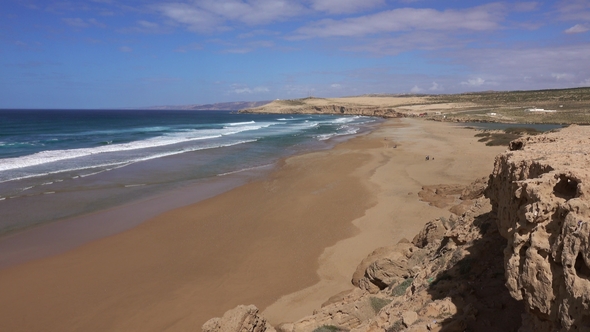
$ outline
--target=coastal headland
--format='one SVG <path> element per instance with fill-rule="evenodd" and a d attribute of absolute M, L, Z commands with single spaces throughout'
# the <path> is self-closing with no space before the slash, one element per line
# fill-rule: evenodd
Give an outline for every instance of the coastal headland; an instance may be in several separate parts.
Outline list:
<path fill-rule="evenodd" d="M 350 288 L 350 277 L 361 260 L 376 248 L 400 239 L 413 237 L 428 220 L 449 214 L 448 210 L 422 202 L 418 195 L 423 186 L 442 184 L 468 185 L 473 179 L 490 174 L 494 157 L 506 147 L 487 147 L 474 136 L 474 131 L 450 124 L 412 119 L 390 119 L 371 132 L 340 144 L 332 149 L 287 158 L 266 178 L 257 180 L 201 202 L 164 213 L 130 230 L 87 244 L 65 253 L 0 270 L 0 330 L 15 331 L 129 331 L 195 330 L 211 317 L 220 316 L 228 309 L 244 303 L 264 308 L 271 322 L 292 321 L 310 314 L 332 295 Z"/>
<path fill-rule="evenodd" d="M 345 114 L 377 116 L 388 118 L 407 117 L 420 117 L 432 120 L 454 122 L 485 122 L 524 123 L 589 124 L 590 88 L 583 87 L 579 88 L 527 91 L 495 91 L 454 94 L 420 95 L 367 95 L 352 97 L 330 98 L 317 98 L 313 97 L 288 100 L 276 100 L 260 106 L 239 110 L 245 113 Z"/>

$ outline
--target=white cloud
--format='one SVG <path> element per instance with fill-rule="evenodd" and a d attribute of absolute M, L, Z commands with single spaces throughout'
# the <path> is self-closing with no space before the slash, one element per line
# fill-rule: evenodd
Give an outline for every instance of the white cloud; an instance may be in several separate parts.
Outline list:
<path fill-rule="evenodd" d="M 561 0 L 556 6 L 558 9 L 559 15 L 559 19 L 566 21 L 578 20 L 579 21 L 590 21 L 590 3 L 586 0 Z"/>
<path fill-rule="evenodd" d="M 62 21 L 67 24 L 73 27 L 82 28 L 87 28 L 93 26 L 103 28 L 107 26 L 93 18 L 88 19 L 76 18 L 63 18 Z"/>
<path fill-rule="evenodd" d="M 337 36 L 343 37 L 348 36 L 363 36 L 380 33 L 419 30 L 431 30 L 435 31 L 448 30 L 463 30 L 480 31 L 493 30 L 499 28 L 499 23 L 503 17 L 504 6 L 496 4 L 491 4 L 463 10 L 450 10 L 440 11 L 433 9 L 403 8 L 386 11 L 375 14 L 340 20 L 325 19 L 300 28 L 296 31 L 296 38 L 332 37 Z"/>
<path fill-rule="evenodd" d="M 430 88 L 428 89 L 431 91 L 441 91 L 445 89 L 439 84 L 435 82 L 432 82 L 432 84 Z"/>
<path fill-rule="evenodd" d="M 540 7 L 538 2 L 517 2 L 512 4 L 513 9 L 518 12 L 528 12 L 536 10 Z"/>
<path fill-rule="evenodd" d="M 249 25 L 257 25 L 266 24 L 290 18 L 299 15 L 306 9 L 296 2 L 284 0 L 203 0 L 198 2 L 186 3 L 167 3 L 155 6 L 157 10 L 167 17 L 178 23 L 187 25 L 190 30 L 201 32 L 207 32 L 230 29 L 224 25 L 229 21 L 243 23 Z"/>
<path fill-rule="evenodd" d="M 551 76 L 552 77 L 559 81 L 560 80 L 570 80 L 574 78 L 575 77 L 571 74 L 567 73 L 552 73 Z"/>
<path fill-rule="evenodd" d="M 259 41 L 253 41 L 240 45 L 229 43 L 220 43 L 229 47 L 231 47 L 223 51 L 225 53 L 243 54 L 252 52 L 258 49 L 263 48 L 270 48 L 274 46 L 274 43 L 270 41 L 261 40 Z"/>
<path fill-rule="evenodd" d="M 498 85 L 502 90 L 559 88 L 572 87 L 578 82 L 583 81 L 590 76 L 590 63 L 587 58 L 590 53 L 590 44 L 579 43 L 574 45 L 550 45 L 539 47 L 498 48 L 494 47 L 484 48 L 460 49 L 437 53 L 438 58 L 449 59 L 453 63 L 465 69 L 472 78 L 476 77 L 485 78 L 483 86 Z M 445 85 L 446 90 L 454 90 L 454 85 L 447 81 Z M 467 81 L 459 86 L 465 87 L 474 86 Z M 572 76 L 563 76 L 564 72 Z M 473 78 L 472 83 L 478 83 Z"/>
<path fill-rule="evenodd" d="M 357 52 L 365 52 L 386 55 L 395 55 L 406 51 L 417 50 L 429 50 L 427 51 L 442 49 L 461 49 L 472 40 L 468 38 L 455 38 L 452 33 L 446 33 L 430 31 L 415 31 L 392 37 L 363 38 L 354 43 L 348 43 L 342 47 L 343 50 Z"/>
<path fill-rule="evenodd" d="M 362 10 L 374 8 L 385 4 L 385 0 L 365 0 L 361 1 L 357 0 L 312 0 L 311 7 L 318 11 L 322 11 L 335 14 L 350 13 L 354 13 Z"/>
<path fill-rule="evenodd" d="M 140 20 L 136 22 L 138 23 L 138 25 L 144 28 L 149 29 L 155 29 L 159 28 L 159 24 L 152 22 L 151 22 L 144 20 Z"/>
<path fill-rule="evenodd" d="M 580 82 L 580 86 L 590 86 L 590 78 L 585 79 L 584 81 Z"/>
<path fill-rule="evenodd" d="M 252 89 L 249 88 L 244 86 L 234 85 L 232 90 L 231 92 L 238 94 L 248 94 L 261 93 L 265 93 L 270 91 L 269 88 L 262 86 L 256 87 Z"/>
<path fill-rule="evenodd" d="M 335 84 L 331 84 L 330 87 L 334 89 L 341 89 L 342 87 L 342 85 L 337 83 L 333 83 Z"/>
<path fill-rule="evenodd" d="M 409 91 L 412 93 L 419 93 L 423 91 L 424 90 L 420 88 L 416 85 Z"/>
<path fill-rule="evenodd" d="M 215 16 L 203 10 L 191 5 L 182 3 L 169 3 L 158 6 L 163 15 L 177 22 L 188 26 L 191 31 L 208 32 L 212 31 L 220 25 L 222 21 L 221 18 Z"/>
<path fill-rule="evenodd" d="M 191 43 L 191 44 L 181 46 L 175 49 L 174 52 L 185 53 L 189 51 L 198 50 L 204 49 L 203 48 L 203 46 L 199 44 L 195 43 Z"/>
<path fill-rule="evenodd" d="M 164 33 L 170 31 L 170 27 L 164 26 L 154 22 L 143 20 L 139 20 L 136 22 L 136 26 L 119 29 L 118 31 L 124 33 L 155 33 L 153 34 Z"/>
<path fill-rule="evenodd" d="M 577 24 L 566 30 L 563 32 L 570 34 L 583 33 L 589 31 L 590 29 L 584 25 L 580 24 Z"/>
<path fill-rule="evenodd" d="M 485 82 L 485 80 L 480 77 L 473 79 L 466 80 L 468 81 L 461 82 L 461 85 L 464 85 L 476 87 L 483 85 Z"/>
<path fill-rule="evenodd" d="M 119 51 L 126 53 L 129 53 L 133 51 L 133 49 L 131 47 L 127 46 L 121 46 L 120 48 L 119 46 Z"/>

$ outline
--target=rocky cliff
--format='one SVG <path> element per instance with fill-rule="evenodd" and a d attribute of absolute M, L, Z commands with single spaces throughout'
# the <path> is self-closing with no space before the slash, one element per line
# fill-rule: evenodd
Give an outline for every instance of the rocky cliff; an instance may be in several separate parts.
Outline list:
<path fill-rule="evenodd" d="M 590 331 L 590 217 L 588 189 L 590 166 L 590 127 L 573 126 L 559 132 L 536 137 L 521 138 L 510 143 L 510 151 L 497 158 L 486 194 L 490 199 L 501 235 L 508 240 L 504 253 L 506 284 L 512 297 L 525 303 L 526 314 L 523 318 L 521 331 Z"/>
<path fill-rule="evenodd" d="M 349 115 L 374 116 L 378 117 L 391 118 L 403 117 L 404 114 L 396 111 L 395 109 L 388 107 L 349 105 L 329 104 L 319 105 L 315 105 L 296 100 L 290 101 L 275 101 L 263 106 L 254 108 L 243 109 L 238 112 L 243 113 L 265 113 L 288 114 L 326 114 Z"/>
<path fill-rule="evenodd" d="M 389 331 L 590 331 L 590 216 L 587 181 L 590 163 L 590 127 L 573 126 L 557 133 L 521 138 L 510 143 L 510 151 L 497 156 L 493 172 L 487 181 L 479 180 L 466 187 L 449 185 L 424 187 L 420 195 L 423 200 L 453 212 L 448 218 L 442 217 L 428 222 L 412 241 L 404 240 L 391 246 L 377 249 L 360 263 L 352 278 L 352 290 L 331 297 L 311 315 L 294 322 L 270 328 L 254 307 L 238 307 L 245 322 L 258 322 L 256 331 L 344 331 L 364 332 Z M 203 331 L 222 331 L 210 327 L 219 325 L 218 317 L 203 325 Z M 248 324 L 224 331 L 253 331 Z"/>

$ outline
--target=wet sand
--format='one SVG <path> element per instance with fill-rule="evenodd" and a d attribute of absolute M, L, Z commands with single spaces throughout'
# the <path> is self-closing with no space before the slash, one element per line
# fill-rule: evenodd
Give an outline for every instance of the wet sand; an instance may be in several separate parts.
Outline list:
<path fill-rule="evenodd" d="M 170 331 L 199 330 L 204 321 L 240 304 L 254 304 L 261 308 L 273 323 L 296 319 L 310 313 L 331 295 L 350 287 L 350 278 L 359 261 L 379 245 L 387 245 L 402 237 L 411 238 L 429 219 L 449 213 L 418 201 L 417 193 L 422 185 L 445 183 L 468 183 L 477 177 L 489 174 L 494 156 L 505 148 L 489 148 L 476 141 L 471 130 L 456 128 L 448 124 L 405 119 L 387 121 L 374 131 L 341 144 L 331 150 L 309 153 L 288 158 L 269 176 L 192 205 L 166 212 L 130 230 L 93 242 L 62 254 L 29 262 L 0 271 L 0 331 Z M 426 154 L 434 156 L 436 160 L 424 161 Z"/>

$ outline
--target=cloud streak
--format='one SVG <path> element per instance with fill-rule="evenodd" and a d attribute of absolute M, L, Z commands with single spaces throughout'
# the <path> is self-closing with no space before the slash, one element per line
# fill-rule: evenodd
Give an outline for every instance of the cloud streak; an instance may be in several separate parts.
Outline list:
<path fill-rule="evenodd" d="M 463 10 L 447 10 L 441 11 L 433 9 L 415 8 L 403 8 L 385 11 L 374 14 L 340 20 L 326 19 L 307 25 L 296 30 L 294 38 L 301 39 L 320 37 L 360 37 L 374 34 L 423 30 L 439 31 L 450 30 L 486 31 L 498 29 L 504 14 L 504 6 L 497 4 L 491 4 Z"/>
<path fill-rule="evenodd" d="M 385 4 L 385 0 L 365 0 L 361 1 L 355 0 L 313 0 L 311 6 L 315 11 L 321 11 L 333 14 L 354 13 L 365 10 L 370 9 L 381 6 Z"/>
<path fill-rule="evenodd" d="M 177 23 L 187 26 L 189 30 L 199 32 L 206 32 L 225 31 L 230 29 L 228 22 L 236 22 L 251 26 L 261 25 L 283 20 L 297 16 L 304 12 L 305 8 L 296 2 L 283 0 L 251 0 L 247 1 L 237 0 L 205 0 L 202 1 L 166 3 L 155 6 L 154 8 L 166 17 Z"/>
<path fill-rule="evenodd" d="M 582 33 L 586 32 L 590 30 L 587 26 L 581 24 L 577 24 L 566 30 L 564 32 L 569 34 L 573 34 Z"/>

